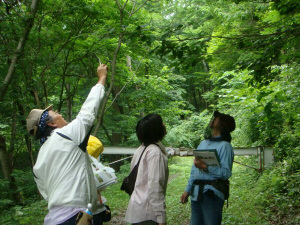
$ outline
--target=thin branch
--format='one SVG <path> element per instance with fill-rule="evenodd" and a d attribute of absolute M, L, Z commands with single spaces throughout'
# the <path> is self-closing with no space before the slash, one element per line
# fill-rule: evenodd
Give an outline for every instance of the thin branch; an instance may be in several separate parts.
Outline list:
<path fill-rule="evenodd" d="M 106 127 L 104 126 L 103 121 L 102 121 L 101 125 L 110 143 L 112 143 L 112 140 Z"/>
<path fill-rule="evenodd" d="M 118 7 L 120 12 L 122 11 L 123 12 L 128 2 L 128 0 L 126 0 L 126 1 L 122 7 L 121 6 L 118 0 L 116 0 L 116 3 Z"/>
<path fill-rule="evenodd" d="M 253 1 L 248 1 L 248 3 L 252 3 L 261 4 L 266 4 L 274 2 L 274 1 L 263 2 Z"/>
<path fill-rule="evenodd" d="M 68 61 L 69 56 L 74 47 L 75 43 L 73 42 L 71 47 L 70 50 L 69 48 L 65 57 L 65 61 L 62 73 L 62 75 L 61 82 L 62 80 L 61 87 L 61 91 L 59 97 L 59 104 L 57 108 L 58 111 L 62 111 L 61 110 L 63 103 L 63 96 L 65 84 L 66 72 L 68 68 L 68 67 L 70 64 Z"/>
<path fill-rule="evenodd" d="M 119 2 L 117 1 L 119 0 L 116 0 L 116 3 L 120 11 L 121 11 L 121 7 Z"/>
<path fill-rule="evenodd" d="M 130 14 L 129 12 L 129 16 L 130 18 L 132 14 L 133 14 L 136 3 L 136 0 L 135 0 L 132 7 Z"/>
<path fill-rule="evenodd" d="M 147 0 L 143 3 L 142 3 L 140 7 L 139 7 L 134 11 L 130 13 L 129 17 L 130 17 L 144 6 L 149 0 Z"/>
<path fill-rule="evenodd" d="M 16 4 L 14 5 L 9 2 L 10 1 L 4 0 L 3 2 L 7 5 L 11 6 L 10 7 L 10 9 L 11 9 L 16 13 L 19 18 L 21 18 L 21 17 L 20 13 L 16 11 L 14 7 L 16 6 Z"/>
<path fill-rule="evenodd" d="M 213 38 L 228 39 L 235 40 L 247 38 L 258 37 L 266 38 L 267 37 L 279 35 L 287 33 L 291 31 L 295 31 L 300 30 L 299 28 L 297 29 L 291 29 L 280 32 L 273 33 L 269 34 L 262 34 L 244 35 L 234 36 L 230 37 L 222 36 L 214 36 L 200 37 L 190 38 L 180 39 L 180 38 L 176 40 L 168 40 L 173 42 L 178 41 L 178 42 L 191 40 L 208 39 Z M 298 32 L 295 33 L 298 34 Z"/>
<path fill-rule="evenodd" d="M 124 10 L 128 2 L 128 0 L 126 0 L 126 2 L 124 4 L 122 9 L 121 10 L 121 11 L 125 11 Z"/>
<path fill-rule="evenodd" d="M 111 94 L 114 82 L 114 80 L 116 72 L 116 64 L 119 51 L 121 47 L 123 36 L 124 38 L 124 34 L 122 32 L 119 37 L 118 43 L 116 48 L 115 51 L 112 62 L 111 63 L 111 74 L 109 87 L 104 98 L 101 103 L 100 108 L 100 112 L 98 116 L 98 121 L 95 127 L 93 134 L 95 137 L 98 132 L 100 128 L 104 114 L 104 108 L 109 98 L 110 93 Z M 120 21 L 122 21 L 122 17 L 123 15 L 121 10 L 120 12 L 121 16 Z M 121 24 L 122 26 L 122 23 Z"/>
<path fill-rule="evenodd" d="M 30 32 L 34 24 L 34 21 L 36 13 L 38 8 L 38 4 L 40 0 L 33 0 L 31 4 L 30 10 L 28 12 L 28 17 L 25 22 L 25 25 L 22 36 L 20 37 L 17 48 L 14 53 L 5 78 L 2 85 L 0 89 L 0 101 L 2 101 L 14 76 L 15 76 L 15 71 L 20 58 L 23 54 L 24 49 Z"/>
<path fill-rule="evenodd" d="M 121 89 L 115 96 L 111 104 L 105 109 L 104 114 L 105 114 L 109 107 L 110 108 L 112 106 L 118 96 L 123 90 L 132 80 L 133 78 L 136 74 L 136 72 L 138 68 L 139 67 L 141 62 L 140 61 L 137 67 L 135 73 L 134 71 L 129 81 L 126 83 L 125 84 Z"/>

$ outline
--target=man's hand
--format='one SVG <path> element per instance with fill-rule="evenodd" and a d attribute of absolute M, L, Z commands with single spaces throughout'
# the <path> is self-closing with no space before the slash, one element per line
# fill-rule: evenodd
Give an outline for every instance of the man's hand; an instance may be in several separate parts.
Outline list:
<path fill-rule="evenodd" d="M 107 74 L 108 68 L 105 64 L 100 64 L 97 69 L 97 74 L 99 79 L 97 83 L 99 84 L 103 84 L 101 85 L 105 86 Z"/>
<path fill-rule="evenodd" d="M 205 169 L 203 170 L 207 169 L 207 165 L 200 159 L 197 157 L 195 157 L 194 162 L 195 167 L 201 169 Z"/>
<path fill-rule="evenodd" d="M 188 201 L 189 193 L 185 191 L 180 198 L 180 202 L 182 203 L 186 203 Z"/>

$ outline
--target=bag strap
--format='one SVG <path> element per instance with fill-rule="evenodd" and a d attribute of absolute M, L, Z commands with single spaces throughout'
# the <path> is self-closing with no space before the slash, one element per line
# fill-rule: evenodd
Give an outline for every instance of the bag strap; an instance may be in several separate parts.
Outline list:
<path fill-rule="evenodd" d="M 84 152 L 88 151 L 87 150 L 88 141 L 91 134 L 92 130 L 94 126 L 95 125 L 93 125 L 88 132 L 85 137 L 81 144 L 80 143 L 79 148 Z"/>
<path fill-rule="evenodd" d="M 148 145 L 146 145 L 141 155 L 140 156 L 140 157 L 137 164 L 134 166 L 137 166 L 138 167 L 143 154 L 144 153 L 146 149 L 150 144 Z M 161 148 L 158 144 L 154 143 L 151 143 L 157 146 L 161 149 Z"/>
<path fill-rule="evenodd" d="M 73 140 L 69 137 L 59 132 L 56 132 L 57 134 L 66 139 L 71 141 Z"/>
<path fill-rule="evenodd" d="M 138 163 L 134 166 L 137 166 L 138 167 L 143 154 L 144 153 L 146 149 L 149 145 L 145 146 L 145 147 L 142 153 L 139 158 Z"/>
<path fill-rule="evenodd" d="M 91 134 L 91 132 L 94 126 L 93 125 L 86 135 L 83 141 L 77 146 L 84 152 L 86 152 L 89 138 Z M 72 141 L 72 139 L 64 134 L 60 133 L 61 132 L 56 132 L 57 134 L 66 139 Z"/>

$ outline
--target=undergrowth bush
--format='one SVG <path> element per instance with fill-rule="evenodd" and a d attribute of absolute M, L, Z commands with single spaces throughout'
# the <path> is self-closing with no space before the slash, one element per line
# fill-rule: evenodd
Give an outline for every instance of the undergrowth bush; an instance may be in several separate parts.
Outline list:
<path fill-rule="evenodd" d="M 287 161 L 283 161 L 285 162 L 276 163 L 272 169 L 264 171 L 263 175 L 261 177 L 258 182 L 258 186 L 257 188 L 261 194 L 256 200 L 255 204 L 259 204 L 263 206 L 265 210 L 266 215 L 271 222 L 275 224 L 300 224 L 300 194 L 299 190 L 300 184 L 300 169 L 296 172 L 290 172 L 290 168 L 291 164 L 287 163 Z"/>
<path fill-rule="evenodd" d="M 31 169 L 28 168 L 24 170 L 19 170 L 17 169 L 13 170 L 12 176 L 14 177 L 16 186 L 17 186 L 17 190 L 12 190 L 10 187 L 8 179 L 0 178 L 0 210 L 4 210 L 11 207 L 15 205 L 15 203 L 11 198 L 12 195 L 17 194 L 21 197 L 20 202 L 17 204 L 22 205 L 24 205 L 29 204 L 37 200 L 39 196 L 38 197 L 38 192 L 34 181 L 33 176 Z"/>
<path fill-rule="evenodd" d="M 11 199 L 11 194 L 12 194 L 9 187 L 9 181 L 7 179 L 1 178 L 0 181 L 0 210 L 3 211 L 4 209 L 9 207 L 13 205 L 14 203 Z"/>
<path fill-rule="evenodd" d="M 16 169 L 13 171 L 12 176 L 15 178 L 17 187 L 18 187 L 17 192 L 20 193 L 21 197 L 22 204 L 26 204 L 31 203 L 39 198 L 38 191 L 37 186 L 36 188 L 36 183 L 34 182 L 33 173 L 30 167 L 29 169 L 25 170 L 20 170 Z"/>
<path fill-rule="evenodd" d="M 232 175 L 230 179 L 230 196 L 228 202 L 228 209 L 225 202 L 222 224 L 228 225 L 237 224 L 248 225 L 257 224 L 261 225 L 278 224 L 299 224 L 300 220 L 299 215 L 300 196 L 299 192 L 300 182 L 300 171 L 295 171 L 291 169 L 291 163 L 287 161 L 275 163 L 272 168 L 265 170 L 261 173 L 250 168 L 234 163 Z M 185 225 L 189 224 L 191 210 L 190 203 L 184 204 L 179 203 L 180 196 L 184 190 L 188 180 L 193 159 L 192 157 L 174 157 L 169 160 L 169 167 L 170 173 L 166 199 L 168 224 L 181 225 Z M 3 207 L 0 213 L 0 225 L 36 225 L 43 224 L 44 218 L 48 211 L 46 201 L 32 198 L 31 201 L 27 200 L 23 206 L 17 205 L 5 208 Z M 117 173 L 118 183 L 108 187 L 103 193 L 112 211 L 112 220 L 108 225 L 124 224 L 123 221 L 125 215 L 129 197 L 126 193 L 120 190 L 120 186 L 123 178 L 129 174 L 130 167 L 130 163 L 126 162 Z M 236 156 L 234 160 L 253 167 L 257 166 L 257 157 L 253 156 Z M 4 184 L 0 184 L 2 189 Z M 23 195 L 27 195 L 26 190 Z"/>
<path fill-rule="evenodd" d="M 188 119 L 180 121 L 176 126 L 174 126 L 168 130 L 167 129 L 167 134 L 164 140 L 166 144 L 166 145 L 178 148 L 179 147 L 185 147 L 194 148 L 198 146 L 201 140 L 205 139 L 204 138 L 204 134 L 207 126 L 210 120 L 212 115 L 206 110 L 204 111 L 198 115 L 193 115 L 188 118 Z"/>

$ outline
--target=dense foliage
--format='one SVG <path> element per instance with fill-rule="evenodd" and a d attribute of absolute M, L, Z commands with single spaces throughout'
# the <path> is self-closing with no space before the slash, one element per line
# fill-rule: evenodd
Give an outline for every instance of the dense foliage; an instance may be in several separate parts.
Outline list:
<path fill-rule="evenodd" d="M 0 119 L 0 160 L 2 168 L 0 178 L 0 209 L 7 209 L 30 205 L 36 210 L 42 208 L 30 171 L 35 161 L 39 145 L 28 136 L 25 126 L 26 115 L 33 108 L 43 108 L 52 103 L 69 121 L 75 117 L 91 87 L 96 81 L 95 71 L 100 60 L 110 66 L 106 100 L 100 110 L 95 133 L 105 145 L 138 146 L 134 130 L 136 123 L 142 116 L 152 112 L 162 114 L 168 133 L 164 140 L 166 145 L 177 147 L 195 147 L 203 139 L 205 130 L 214 109 L 234 115 L 238 126 L 233 135 L 233 146 L 273 146 L 275 159 L 273 167 L 255 178 L 257 182 L 255 188 L 257 196 L 251 203 L 262 207 L 268 212 L 268 220 L 277 224 L 297 224 L 299 216 L 300 141 L 300 64 L 300 3 L 296 0 L 256 1 L 234 0 L 166 0 L 162 1 L 134 0 L 130 1 L 124 0 L 106 1 L 102 0 L 28 1 L 4 1 L 0 2 L 0 65 Z M 35 1 L 39 4 L 36 13 L 33 8 Z M 38 215 L 38 211 L 33 213 L 29 210 L 27 215 Z"/>

